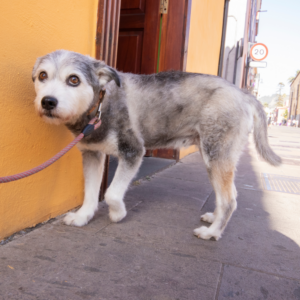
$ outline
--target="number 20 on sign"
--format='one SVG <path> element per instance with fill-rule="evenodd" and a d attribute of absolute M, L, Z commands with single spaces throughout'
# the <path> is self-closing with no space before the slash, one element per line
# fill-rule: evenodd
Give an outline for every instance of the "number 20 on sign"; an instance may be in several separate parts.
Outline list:
<path fill-rule="evenodd" d="M 261 43 L 256 43 L 258 44 L 253 45 L 250 50 L 250 55 L 252 59 L 256 61 L 260 61 L 264 60 L 267 56 L 268 54 L 268 50 L 267 46 Z"/>

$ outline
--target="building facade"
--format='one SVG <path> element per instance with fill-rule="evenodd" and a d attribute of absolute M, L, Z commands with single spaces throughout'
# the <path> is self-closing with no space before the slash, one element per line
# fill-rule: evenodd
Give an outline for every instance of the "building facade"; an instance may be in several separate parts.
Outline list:
<path fill-rule="evenodd" d="M 300 84 L 300 73 L 298 73 L 298 74 L 292 83 L 290 87 L 290 92 L 289 111 L 289 118 L 293 124 L 294 122 L 297 127 L 300 127 L 300 102 L 299 98 L 300 98 L 299 92 Z"/>
<path fill-rule="evenodd" d="M 249 51 L 252 45 L 257 42 L 256 37 L 258 33 L 259 25 L 259 11 L 263 0 L 230 0 L 229 5 L 227 20 L 226 36 L 224 48 L 224 53 L 221 74 L 222 77 L 240 88 L 244 88 L 251 91 L 255 95 L 257 95 L 259 82 L 259 74 L 257 74 L 257 68 L 250 68 L 248 65 L 250 60 Z"/>

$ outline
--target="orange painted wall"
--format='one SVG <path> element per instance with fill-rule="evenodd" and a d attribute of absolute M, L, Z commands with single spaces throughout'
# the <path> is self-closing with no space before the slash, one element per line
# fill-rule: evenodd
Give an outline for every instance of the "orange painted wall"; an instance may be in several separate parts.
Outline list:
<path fill-rule="evenodd" d="M 190 30 L 189 37 L 186 72 L 193 72 L 217 75 L 221 42 L 223 18 L 225 0 L 193 0 L 192 2 Z"/>
<path fill-rule="evenodd" d="M 33 84 L 31 78 L 31 71 L 37 57 L 58 49 L 66 49 L 94 56 L 97 9 L 98 0 L 53 0 L 49 1 L 31 0 L 0 1 L 1 16 L 0 21 L 0 105 L 1 109 L 0 126 L 0 176 L 11 175 L 36 166 L 53 156 L 72 140 L 72 136 L 63 126 L 59 127 L 43 123 L 35 112 L 33 102 L 35 95 Z M 83 193 L 83 180 L 80 151 L 73 149 L 64 157 L 47 169 L 26 179 L 10 183 L 0 184 L 0 240 L 17 231 L 56 216 L 82 203 Z"/>
<path fill-rule="evenodd" d="M 222 32 L 223 16 L 225 0 L 193 0 L 192 3 L 191 12 L 190 29 L 188 45 L 187 60 L 186 71 L 189 72 L 202 73 L 216 75 L 218 74 L 218 68 L 220 51 Z M 181 149 L 179 155 L 180 159 L 189 154 L 198 151 L 198 146 L 192 146 L 185 149 Z"/>

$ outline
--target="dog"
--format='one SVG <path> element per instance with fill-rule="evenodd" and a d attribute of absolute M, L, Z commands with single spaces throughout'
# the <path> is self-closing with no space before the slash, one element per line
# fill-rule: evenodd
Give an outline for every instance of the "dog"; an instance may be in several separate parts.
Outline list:
<path fill-rule="evenodd" d="M 271 165 L 278 166 L 282 161 L 272 150 L 268 144 L 266 116 L 262 106 L 253 96 L 219 77 L 210 75 L 172 71 L 148 75 L 140 75 L 120 72 L 108 66 L 103 62 L 71 51 L 59 50 L 37 59 L 32 74 L 36 92 L 35 105 L 37 111 L 44 120 L 53 124 L 64 124 L 76 137 L 95 115 L 100 89 L 106 88 L 102 111 L 102 125 L 78 144 L 78 148 L 82 152 L 85 183 L 84 203 L 77 212 L 69 212 L 64 219 L 66 225 L 83 226 L 91 220 L 98 206 L 98 199 L 106 155 L 114 155 L 119 159 L 118 167 L 113 180 L 105 194 L 105 200 L 109 207 L 109 217 L 114 222 L 120 222 L 127 214 L 123 200 L 124 195 L 141 164 L 146 149 L 165 148 L 178 148 L 197 145 L 207 169 L 208 175 L 216 195 L 216 207 L 214 212 L 208 212 L 201 216 L 202 221 L 211 223 L 210 227 L 202 226 L 194 230 L 194 235 L 203 239 L 219 239 L 237 205 L 236 199 L 237 193 L 234 183 L 235 167 L 247 141 L 249 132 L 254 128 L 254 140 L 258 153 Z"/>

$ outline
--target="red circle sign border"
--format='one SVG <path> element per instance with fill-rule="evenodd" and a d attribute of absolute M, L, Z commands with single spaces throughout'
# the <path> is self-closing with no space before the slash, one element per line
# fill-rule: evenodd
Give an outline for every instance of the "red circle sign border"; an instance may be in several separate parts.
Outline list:
<path fill-rule="evenodd" d="M 268 55 L 268 49 L 266 45 L 262 43 L 257 43 L 251 47 L 250 51 L 250 55 L 253 60 L 257 61 L 261 61 L 265 59 Z M 258 45 L 264 46 L 266 50 L 266 55 L 261 59 L 257 59 L 253 57 L 252 52 L 255 46 L 259 46 Z"/>

